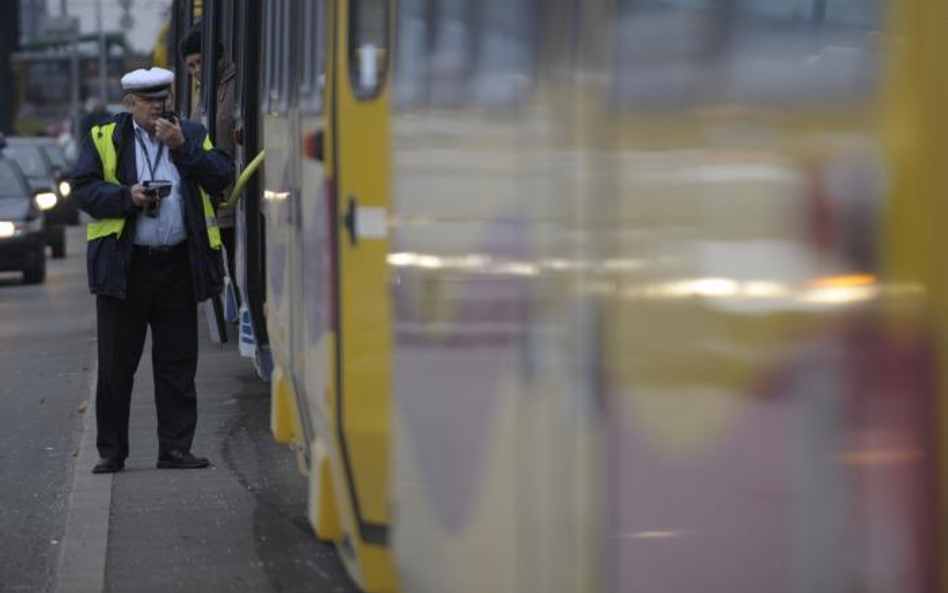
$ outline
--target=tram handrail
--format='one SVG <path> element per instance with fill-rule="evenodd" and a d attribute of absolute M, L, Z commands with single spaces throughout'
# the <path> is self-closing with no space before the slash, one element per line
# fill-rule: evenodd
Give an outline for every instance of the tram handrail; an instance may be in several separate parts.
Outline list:
<path fill-rule="evenodd" d="M 247 183 L 257 170 L 263 161 L 265 156 L 265 150 L 261 150 L 247 166 L 242 172 L 229 197 L 224 206 L 228 208 L 233 208 L 236 204 Z"/>

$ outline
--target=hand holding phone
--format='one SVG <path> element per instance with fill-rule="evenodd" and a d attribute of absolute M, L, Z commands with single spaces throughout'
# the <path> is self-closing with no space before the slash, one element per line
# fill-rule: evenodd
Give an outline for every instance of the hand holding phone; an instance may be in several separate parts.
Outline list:
<path fill-rule="evenodd" d="M 171 149 L 177 149 L 181 147 L 185 141 L 178 117 L 174 113 L 166 112 L 155 122 L 155 132 L 157 137 Z"/>

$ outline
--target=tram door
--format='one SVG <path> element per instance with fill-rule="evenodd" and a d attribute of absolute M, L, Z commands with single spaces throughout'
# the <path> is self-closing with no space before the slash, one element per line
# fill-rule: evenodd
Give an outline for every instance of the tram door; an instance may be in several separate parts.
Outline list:
<path fill-rule="evenodd" d="M 332 325 L 336 335 L 333 388 L 329 399 L 339 456 L 344 470 L 343 487 L 334 491 L 344 493 L 336 505 L 357 529 L 346 529 L 340 547 L 341 555 L 362 587 L 370 591 L 394 591 L 394 573 L 388 551 L 388 461 L 389 457 L 391 324 L 389 279 L 387 270 L 389 193 L 388 83 L 393 7 L 390 0 L 344 0 L 332 3 L 334 30 L 333 64 L 328 81 L 331 99 L 329 126 L 325 149 L 334 184 L 335 214 L 335 269 Z"/>

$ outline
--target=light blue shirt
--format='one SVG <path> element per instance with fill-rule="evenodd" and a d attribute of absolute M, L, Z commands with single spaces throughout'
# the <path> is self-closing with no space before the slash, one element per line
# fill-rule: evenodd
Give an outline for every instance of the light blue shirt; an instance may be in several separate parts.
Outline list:
<path fill-rule="evenodd" d="M 134 140 L 136 148 L 136 165 L 139 183 L 152 179 L 169 181 L 173 184 L 171 192 L 167 197 L 161 199 L 157 217 L 150 217 L 143 212 L 138 215 L 134 243 L 140 245 L 156 246 L 165 245 L 175 245 L 187 239 L 184 220 L 183 203 L 180 186 L 180 175 L 170 159 L 170 148 L 166 146 L 161 150 L 162 144 L 157 138 L 152 139 L 146 131 L 133 121 L 134 133 L 139 138 Z M 154 165 L 154 178 L 149 164 Z M 155 164 L 160 151 L 161 156 Z"/>

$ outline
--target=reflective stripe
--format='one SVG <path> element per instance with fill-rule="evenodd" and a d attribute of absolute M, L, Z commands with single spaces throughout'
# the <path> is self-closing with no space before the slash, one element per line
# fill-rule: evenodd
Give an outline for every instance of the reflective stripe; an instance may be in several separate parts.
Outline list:
<path fill-rule="evenodd" d="M 99 155 L 102 166 L 104 180 L 109 183 L 118 184 L 116 173 L 117 165 L 117 157 L 115 147 L 112 138 L 116 124 L 112 122 L 101 126 L 92 126 L 91 131 L 91 137 Z M 87 226 L 87 242 L 113 234 L 120 235 L 124 228 L 125 218 L 107 218 L 90 222 Z"/>
<path fill-rule="evenodd" d="M 203 188 L 199 188 L 201 193 L 207 231 L 210 246 L 214 249 L 220 249 L 222 244 L 219 227 L 216 218 L 215 211 L 209 197 Z M 207 133 L 202 144 L 202 148 L 206 151 L 212 150 L 214 148 L 209 135 Z"/>
<path fill-rule="evenodd" d="M 87 226 L 87 241 L 90 241 L 113 234 L 120 236 L 124 228 L 125 219 L 108 218 L 90 222 Z"/>
<path fill-rule="evenodd" d="M 91 132 L 92 139 L 96 147 L 99 154 L 103 169 L 104 180 L 110 183 L 119 184 L 116 175 L 117 157 L 112 137 L 116 123 L 112 122 L 104 125 L 92 127 Z"/>
<path fill-rule="evenodd" d="M 220 249 L 222 243 L 220 233 L 213 206 L 209 197 L 202 187 L 200 190 L 201 194 L 207 232 L 210 246 L 214 249 Z"/>

